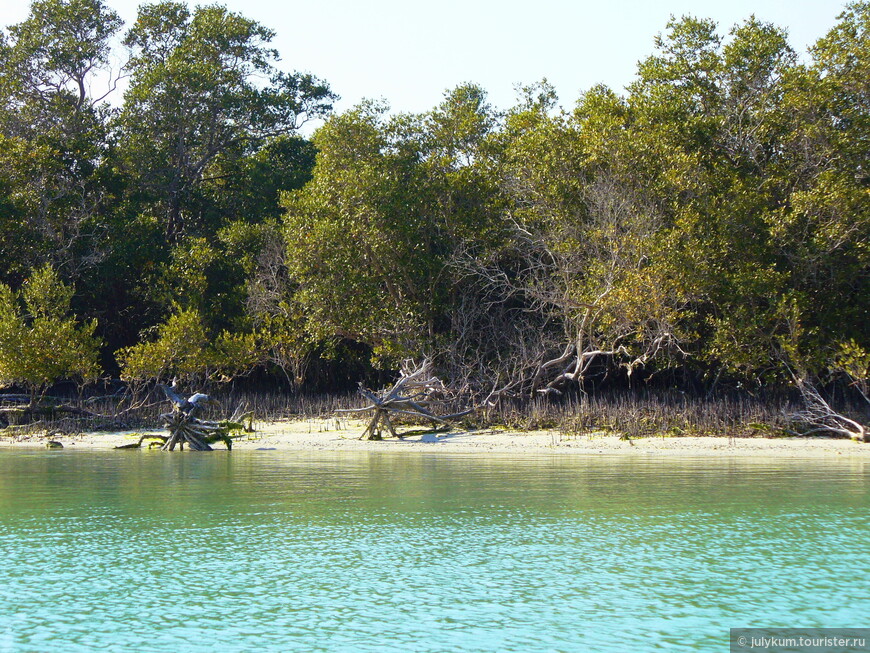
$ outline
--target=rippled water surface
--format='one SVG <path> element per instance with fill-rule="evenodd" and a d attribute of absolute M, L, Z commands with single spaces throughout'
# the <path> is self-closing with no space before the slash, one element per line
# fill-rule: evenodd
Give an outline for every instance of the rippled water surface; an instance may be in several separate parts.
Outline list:
<path fill-rule="evenodd" d="M 146 452 L 0 451 L 0 651 L 528 651 L 727 650 L 728 628 L 750 626 L 853 627 L 866 625 L 870 602 L 867 544 L 870 539 L 870 465 L 860 461 L 614 457 L 492 457 L 421 454 L 307 454 L 270 451 L 207 454 Z"/>

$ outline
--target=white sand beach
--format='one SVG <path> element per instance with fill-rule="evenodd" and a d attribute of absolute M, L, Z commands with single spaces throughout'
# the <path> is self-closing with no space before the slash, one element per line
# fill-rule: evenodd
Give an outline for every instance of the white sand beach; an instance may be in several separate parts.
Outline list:
<path fill-rule="evenodd" d="M 769 455 L 787 457 L 870 457 L 870 445 L 845 439 L 785 437 L 775 438 L 681 437 L 651 437 L 626 440 L 603 432 L 581 435 L 569 435 L 555 431 L 457 430 L 433 433 L 415 429 L 405 429 L 411 433 L 402 439 L 389 438 L 382 441 L 363 441 L 358 439 L 365 423 L 356 420 L 306 419 L 292 421 L 254 422 L 255 431 L 233 441 L 236 450 L 432 452 L 482 454 L 490 453 L 537 454 L 620 454 L 742 456 Z M 38 433 L 0 437 L 0 447 L 45 447 L 48 441 L 59 442 L 66 449 L 111 449 L 117 446 L 136 442 L 144 431 L 132 432 L 88 432 L 72 434 Z M 214 448 L 222 449 L 220 442 Z"/>

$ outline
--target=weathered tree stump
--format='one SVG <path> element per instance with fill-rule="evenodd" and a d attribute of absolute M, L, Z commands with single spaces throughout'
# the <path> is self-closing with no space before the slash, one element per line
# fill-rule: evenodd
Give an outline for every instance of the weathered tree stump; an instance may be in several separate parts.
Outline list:
<path fill-rule="evenodd" d="M 172 404 L 172 411 L 160 415 L 168 427 L 169 435 L 161 450 L 173 451 L 176 446 L 182 449 L 186 443 L 192 450 L 203 451 L 212 451 L 207 440 L 209 435 L 221 433 L 221 427 L 216 423 L 203 421 L 196 418 L 195 414 L 205 405 L 214 402 L 207 394 L 197 393 L 186 399 L 182 398 L 170 387 L 162 384 L 158 385 Z M 232 448 L 231 441 L 227 438 L 228 448 Z"/>
<path fill-rule="evenodd" d="M 143 434 L 136 443 L 115 447 L 119 449 L 140 448 L 145 440 L 162 440 L 161 450 L 173 451 L 177 445 L 182 450 L 186 444 L 194 451 L 212 451 L 211 445 L 219 441 L 224 443 L 229 451 L 232 447 L 231 430 L 252 430 L 250 425 L 251 413 L 243 414 L 239 409 L 230 419 L 218 422 L 199 419 L 195 415 L 204 405 L 217 403 L 205 394 L 197 393 L 186 399 L 177 394 L 174 387 L 158 384 L 173 406 L 171 412 L 160 414 L 167 427 L 170 435 Z M 246 429 L 242 423 L 246 418 L 250 422 Z"/>
<path fill-rule="evenodd" d="M 359 413 L 372 412 L 372 417 L 359 439 L 383 440 L 382 428 L 401 440 L 403 436 L 397 433 L 392 422 L 392 416 L 403 415 L 428 420 L 435 424 L 448 425 L 448 421 L 470 414 L 474 408 L 457 413 L 439 416 L 434 414 L 430 409 L 436 397 L 445 393 L 446 389 L 442 381 L 431 374 L 431 363 L 427 360 L 415 368 L 408 361 L 403 368 L 398 381 L 390 388 L 377 394 L 361 385 L 359 391 L 371 403 L 363 408 L 338 410 L 339 413 Z"/>

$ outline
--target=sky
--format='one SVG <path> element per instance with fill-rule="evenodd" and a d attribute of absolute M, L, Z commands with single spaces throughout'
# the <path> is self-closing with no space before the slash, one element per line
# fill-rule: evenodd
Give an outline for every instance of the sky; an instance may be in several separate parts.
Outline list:
<path fill-rule="evenodd" d="M 335 107 L 342 112 L 366 98 L 384 98 L 396 112 L 423 112 L 439 104 L 445 91 L 467 81 L 477 83 L 487 90 L 491 104 L 505 110 L 516 102 L 516 84 L 529 84 L 546 77 L 559 93 L 561 106 L 571 107 L 583 91 L 600 82 L 620 91 L 634 79 L 637 62 L 652 54 L 654 36 L 664 30 L 670 16 L 693 15 L 716 20 L 724 36 L 732 25 L 752 16 L 788 29 L 791 45 L 801 54 L 833 26 L 845 3 L 840 0 L 549 0 L 446 0 L 422 2 L 414 0 L 309 0 L 301 3 L 282 0 L 221 0 L 224 5 L 277 31 L 273 45 L 281 54 L 280 68 L 310 72 L 326 80 L 342 98 Z M 27 17 L 29 4 L 21 0 L 0 0 L 0 25 L 9 26 Z M 105 0 L 129 25 L 134 21 L 140 0 Z"/>

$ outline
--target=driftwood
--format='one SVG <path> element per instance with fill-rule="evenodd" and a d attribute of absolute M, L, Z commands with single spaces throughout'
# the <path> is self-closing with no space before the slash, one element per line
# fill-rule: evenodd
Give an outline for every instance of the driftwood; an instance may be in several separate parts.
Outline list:
<path fill-rule="evenodd" d="M 363 408 L 337 410 L 338 413 L 372 413 L 372 417 L 359 439 L 378 440 L 383 439 L 382 427 L 392 436 L 400 439 L 404 437 L 396 432 L 392 419 L 398 415 L 424 419 L 436 424 L 448 425 L 448 421 L 468 415 L 473 409 L 447 415 L 436 415 L 431 410 L 433 403 L 447 391 L 443 382 L 431 374 L 431 364 L 427 360 L 415 368 L 408 361 L 403 368 L 398 381 L 390 388 L 377 393 L 360 384 L 359 393 L 371 403 Z"/>
<path fill-rule="evenodd" d="M 787 416 L 793 421 L 808 427 L 808 430 L 802 430 L 797 434 L 806 435 L 817 433 L 831 433 L 843 436 L 847 436 L 859 442 L 870 442 L 870 433 L 865 425 L 834 410 L 817 389 L 811 382 L 802 377 L 794 376 L 794 380 L 804 400 L 805 409 Z"/>
<path fill-rule="evenodd" d="M 161 450 L 173 451 L 176 445 L 183 449 L 184 444 L 188 444 L 191 449 L 199 451 L 212 451 L 206 439 L 210 433 L 219 433 L 220 427 L 215 423 L 198 420 L 195 415 L 203 405 L 214 402 L 209 396 L 198 392 L 185 400 L 170 387 L 160 383 L 160 387 L 172 404 L 172 411 L 159 416 L 168 424 L 169 436 Z M 232 446 L 229 440 L 228 449 Z"/>
<path fill-rule="evenodd" d="M 162 441 L 161 450 L 173 451 L 177 445 L 182 450 L 185 444 L 195 451 L 212 451 L 211 443 L 223 442 L 228 450 L 232 450 L 232 437 L 229 432 L 236 430 L 251 430 L 251 413 L 243 413 L 241 407 L 230 419 L 217 422 L 199 419 L 196 415 L 204 405 L 217 403 L 205 394 L 197 393 L 186 399 L 177 394 L 174 387 L 158 384 L 172 405 L 172 411 L 160 415 L 168 428 L 169 434 L 165 436 L 151 433 L 142 435 L 136 443 L 115 447 L 119 449 L 140 448 L 144 441 L 149 439 Z M 247 428 L 243 423 L 247 418 L 248 422 Z"/>

